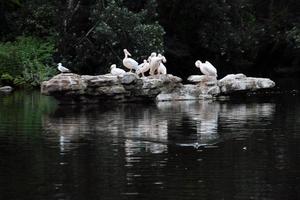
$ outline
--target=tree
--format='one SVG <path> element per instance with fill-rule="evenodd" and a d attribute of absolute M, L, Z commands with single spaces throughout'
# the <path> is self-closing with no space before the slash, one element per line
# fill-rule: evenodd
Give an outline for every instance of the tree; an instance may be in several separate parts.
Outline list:
<path fill-rule="evenodd" d="M 60 43 L 60 49 L 63 56 L 66 60 L 70 61 L 70 65 L 75 67 L 75 70 L 79 71 L 83 71 L 90 74 L 97 73 L 103 73 L 108 72 L 109 67 L 112 63 L 116 63 L 120 65 L 123 55 L 123 49 L 126 48 L 130 50 L 135 58 L 135 59 L 140 60 L 147 57 L 151 51 L 163 52 L 163 41 L 164 29 L 155 21 L 153 16 L 151 20 L 147 17 L 149 13 L 147 7 L 137 12 L 130 11 L 125 5 L 123 1 L 99 1 L 94 5 L 90 7 L 89 13 L 84 21 L 89 25 L 79 30 L 70 28 L 73 26 L 79 27 L 75 24 L 79 20 L 69 21 L 69 30 L 64 31 L 64 38 Z M 77 18 L 75 14 L 73 18 Z M 80 11 L 80 4 L 78 8 Z"/>
<path fill-rule="evenodd" d="M 299 1 L 293 0 L 284 1 L 280 0 L 269 0 L 265 1 L 253 0 L 234 0 L 230 1 L 216 0 L 193 0 L 189 1 L 177 0 L 160 0 L 159 7 L 160 21 L 167 33 L 166 38 L 166 54 L 174 65 L 177 65 L 176 72 L 188 71 L 183 76 L 196 72 L 194 68 L 190 68 L 182 69 L 187 65 L 192 66 L 196 59 L 210 60 L 217 66 L 221 76 L 230 73 L 237 73 L 241 72 L 252 75 L 265 75 L 269 76 L 279 67 L 299 66 L 299 51 L 293 50 L 292 46 L 295 46 L 298 34 L 294 27 L 299 27 L 299 23 L 300 19 L 298 15 Z"/>

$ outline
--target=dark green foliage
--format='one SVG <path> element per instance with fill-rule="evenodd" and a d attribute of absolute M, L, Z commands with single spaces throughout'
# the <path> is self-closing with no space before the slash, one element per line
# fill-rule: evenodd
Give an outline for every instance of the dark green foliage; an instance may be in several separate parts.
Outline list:
<path fill-rule="evenodd" d="M 72 66 L 73 71 L 88 73 L 104 73 L 108 72 L 110 64 L 115 63 L 121 65 L 121 61 L 124 55 L 122 50 L 126 48 L 131 51 L 134 57 L 139 60 L 148 56 L 149 52 L 154 51 L 163 52 L 163 39 L 164 31 L 162 27 L 152 19 L 156 17 L 148 18 L 148 7 L 138 12 L 132 12 L 125 6 L 122 1 L 109 1 L 107 2 L 101 1 L 90 7 L 90 14 L 86 21 L 89 26 L 84 27 L 80 32 L 75 29 L 67 30 L 64 34 L 60 49 L 62 56 L 68 62 L 69 66 Z M 70 22 L 70 26 L 76 26 L 76 22 Z"/>
<path fill-rule="evenodd" d="M 41 40 L 36 38 L 28 37 L 18 37 L 15 42 L 8 42 L 0 44 L 0 80 L 2 84 L 18 85 L 22 85 L 27 84 L 34 86 L 38 86 L 41 82 L 48 79 L 54 75 L 56 70 L 53 66 L 53 62 L 52 58 L 54 51 L 54 44 L 51 42 Z"/>
<path fill-rule="evenodd" d="M 289 30 L 288 30 L 286 34 L 287 34 L 287 38 L 289 43 L 292 47 L 296 49 L 300 49 L 300 24 L 299 27 L 295 26 L 293 27 Z"/>
<path fill-rule="evenodd" d="M 222 74 L 234 72 L 252 73 L 255 75 L 270 75 L 276 68 L 281 67 L 299 66 L 299 53 L 292 49 L 291 46 L 295 47 L 297 35 L 299 35 L 294 27 L 296 24 L 300 25 L 298 11 L 294 10 L 297 6 L 297 1 L 293 0 L 288 1 L 276 1 L 234 0 L 230 1 L 216 0 L 193 0 L 189 1 L 173 0 L 160 0 L 159 3 L 161 23 L 166 30 L 168 39 L 166 45 L 166 49 L 170 60 L 175 60 L 176 64 L 183 60 L 188 60 L 192 66 L 194 59 L 211 60 L 218 68 L 219 72 L 223 72 Z M 183 46 L 182 51 L 173 51 Z M 179 66 L 176 71 L 184 71 Z"/>
<path fill-rule="evenodd" d="M 300 71 L 300 31 L 299 0 L 191 0 L 187 1 L 179 0 L 65 0 L 48 1 L 44 0 L 10 0 L 0 2 L 0 36 L 2 41 L 14 41 L 17 37 L 26 35 L 54 41 L 56 51 L 53 57 L 56 62 L 61 62 L 74 72 L 88 74 L 107 73 L 111 63 L 121 64 L 123 56 L 122 49 L 127 48 L 139 62 L 153 51 L 164 52 L 168 59 L 169 72 L 184 77 L 199 71 L 193 66 L 196 59 L 209 60 L 216 65 L 221 76 L 228 73 L 245 73 L 249 75 L 270 76 L 283 71 Z M 1 59 L 8 63 L 12 66 L 6 74 L 23 77 L 23 69 L 12 60 L 2 55 Z M 11 52 L 13 56 L 16 52 Z"/>
<path fill-rule="evenodd" d="M 163 52 L 163 38 L 164 30 L 154 19 L 157 17 L 155 1 L 148 1 L 153 3 L 147 7 L 152 8 L 150 12 L 145 5 L 136 12 L 130 11 L 122 1 L 96 1 L 90 0 L 80 1 L 76 0 L 56 1 L 34 0 L 23 0 L 20 7 L 5 13 L 5 21 L 9 30 L 1 40 L 14 40 L 20 35 L 27 35 L 42 39 L 36 39 L 40 44 L 33 43 L 35 50 L 38 45 L 44 45 L 44 39 L 54 41 L 57 51 L 54 55 L 54 47 L 52 43 L 48 58 L 62 63 L 76 73 L 92 74 L 108 72 L 110 64 L 114 63 L 121 64 L 121 60 L 123 56 L 122 48 L 127 48 L 131 50 L 136 59 L 146 57 L 150 51 L 158 51 Z M 31 52 L 20 58 L 21 50 L 19 49 L 21 40 L 17 42 L 2 43 L 3 54 L 0 62 L 6 65 L 0 68 L 0 75 L 5 73 L 14 77 L 14 83 L 20 84 L 25 82 L 33 85 L 37 85 L 43 80 L 53 73 L 48 66 L 49 63 L 53 64 L 53 61 L 46 60 L 38 54 L 35 59 L 27 59 L 27 55 L 34 52 Z M 23 48 L 23 52 L 28 52 L 29 49 Z M 19 50 L 12 50 L 15 48 Z"/>
<path fill-rule="evenodd" d="M 95 25 L 90 37 L 94 42 L 101 53 L 102 57 L 102 63 L 107 66 L 112 63 L 116 63 L 121 64 L 121 60 L 123 57 L 123 49 L 126 48 L 134 55 L 135 59 L 140 59 L 145 58 L 153 51 L 163 52 L 163 37 L 164 31 L 160 25 L 156 23 L 147 23 L 146 10 L 138 13 L 134 13 L 130 11 L 125 7 L 119 6 L 115 1 L 111 1 L 105 8 L 101 9 L 99 4 L 94 11 L 92 17 L 92 21 Z"/>

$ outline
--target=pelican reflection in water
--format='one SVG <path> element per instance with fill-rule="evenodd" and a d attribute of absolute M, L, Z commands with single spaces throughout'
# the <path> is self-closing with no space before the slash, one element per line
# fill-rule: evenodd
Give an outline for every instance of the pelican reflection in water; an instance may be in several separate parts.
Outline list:
<path fill-rule="evenodd" d="M 121 105 L 104 110 L 99 107 L 88 109 L 88 107 L 80 110 L 71 108 L 59 108 L 55 114 L 48 116 L 44 116 L 43 124 L 48 133 L 46 137 L 51 141 L 56 141 L 61 145 L 63 150 L 75 148 L 82 142 L 87 140 L 91 140 L 96 136 L 102 140 L 111 140 L 116 143 L 123 143 L 126 155 L 130 156 L 142 151 L 153 153 L 160 153 L 168 151 L 168 145 L 195 145 L 199 146 L 206 145 L 212 145 L 221 142 L 226 139 L 231 139 L 242 134 L 252 134 L 243 130 L 245 126 L 251 126 L 251 123 L 261 123 L 262 119 L 266 124 L 271 119 L 275 109 L 275 105 L 271 103 L 254 103 L 244 104 L 222 103 L 210 101 L 187 101 L 185 102 L 163 102 L 150 106 L 130 104 Z M 59 142 L 61 137 L 66 142 Z"/>

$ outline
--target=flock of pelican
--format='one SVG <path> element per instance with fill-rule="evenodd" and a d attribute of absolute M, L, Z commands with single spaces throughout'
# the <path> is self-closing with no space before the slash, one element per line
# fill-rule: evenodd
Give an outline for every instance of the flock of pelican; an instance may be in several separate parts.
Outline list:
<path fill-rule="evenodd" d="M 124 53 L 123 65 L 132 72 L 133 69 L 137 75 L 141 75 L 145 78 L 145 73 L 149 71 L 150 76 L 151 75 L 160 74 L 167 74 L 167 69 L 163 63 L 167 62 L 166 58 L 162 55 L 154 52 L 149 56 L 147 60 L 143 60 L 143 63 L 139 64 L 138 62 L 131 58 L 130 59 L 131 55 L 127 49 L 123 49 Z M 111 74 L 114 75 L 121 75 L 127 72 L 119 68 L 115 68 L 117 67 L 114 63 L 111 67 Z"/>
<path fill-rule="evenodd" d="M 156 74 L 167 74 L 167 69 L 165 65 L 163 64 L 167 62 L 166 58 L 162 55 L 155 52 L 152 52 L 150 56 L 140 64 L 135 60 L 131 57 L 131 55 L 127 49 L 123 49 L 124 54 L 123 65 L 128 69 L 132 72 L 134 70 L 137 75 L 145 77 L 145 73 L 149 71 L 149 75 L 152 76 Z M 215 67 L 208 61 L 202 62 L 198 59 L 195 63 L 195 66 L 200 69 L 200 70 L 204 75 L 209 76 L 217 77 L 217 71 Z M 126 71 L 120 68 L 117 68 L 116 64 L 112 64 L 110 68 L 110 73 L 113 75 L 118 76 L 122 75 L 126 73 Z M 70 70 L 64 67 L 63 67 L 61 63 L 58 63 L 58 70 L 62 73 L 66 73 L 70 72 Z"/>

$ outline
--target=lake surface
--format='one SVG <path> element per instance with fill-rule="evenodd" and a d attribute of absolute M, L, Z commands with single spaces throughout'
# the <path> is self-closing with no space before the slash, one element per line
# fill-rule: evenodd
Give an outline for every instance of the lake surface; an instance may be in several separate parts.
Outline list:
<path fill-rule="evenodd" d="M 262 99 L 242 98 L 221 102 L 204 101 L 170 102 L 154 104 L 106 104 L 99 106 L 58 106 L 52 98 L 43 96 L 36 92 L 15 92 L 11 95 L 0 97 L 0 199 L 7 200 L 23 199 L 56 200 L 132 199 L 170 199 L 174 200 L 193 199 L 201 200 L 240 199 L 269 199 L 288 200 L 300 199 L 300 98 L 296 95 L 278 95 Z"/>

